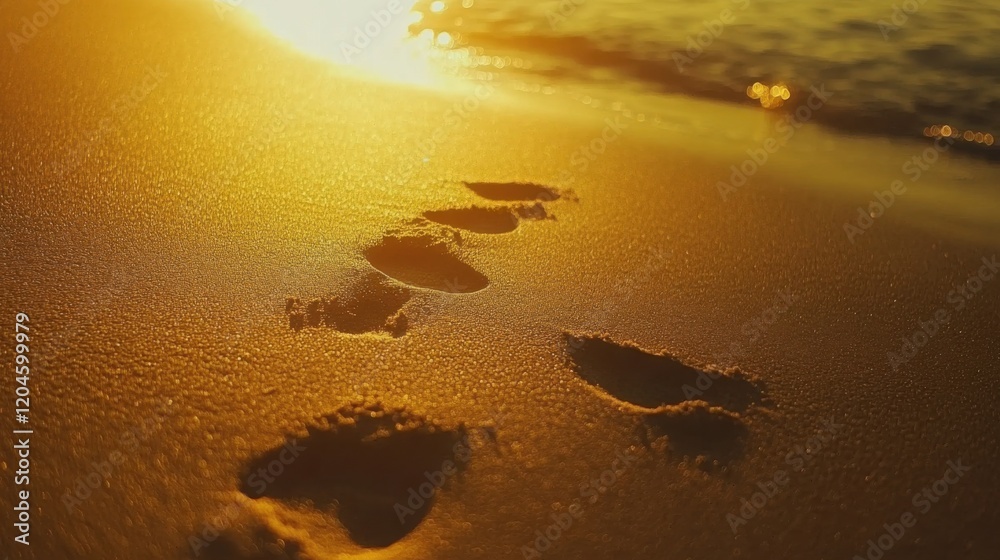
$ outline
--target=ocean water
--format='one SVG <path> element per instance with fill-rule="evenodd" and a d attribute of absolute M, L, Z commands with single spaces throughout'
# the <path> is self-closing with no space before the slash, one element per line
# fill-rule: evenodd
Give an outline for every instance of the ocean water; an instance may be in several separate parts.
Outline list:
<path fill-rule="evenodd" d="M 992 244 L 1000 230 L 1000 166 L 1000 59 L 995 55 L 1000 38 L 1000 0 L 893 0 L 802 3 L 785 0 L 707 0 L 703 2 L 612 0 L 216 0 L 222 6 L 243 12 L 269 33 L 305 54 L 395 82 L 459 92 L 480 81 L 548 98 L 541 106 L 557 111 L 575 100 L 597 111 L 567 114 L 614 115 L 646 124 L 638 128 L 667 143 L 675 142 L 735 169 L 770 137 L 782 139 L 782 156 L 768 162 L 768 171 L 823 195 L 867 204 L 873 193 L 900 179 L 920 183 L 893 214 L 917 225 Z M 821 109 L 808 111 L 809 126 L 796 133 L 794 144 L 780 126 L 806 104 L 814 87 L 829 94 Z M 766 107 L 749 95 L 758 81 L 788 95 L 783 104 Z M 931 136 L 952 136 L 954 146 L 935 149 Z M 413 161 L 427 160 L 421 151 Z M 919 162 L 921 174 L 910 173 Z"/>
<path fill-rule="evenodd" d="M 472 49 L 475 59 L 496 61 L 490 71 L 532 82 L 587 81 L 657 92 L 681 93 L 739 103 L 758 103 L 747 96 L 747 88 L 755 82 L 787 84 L 794 97 L 820 86 L 833 93 L 828 106 L 816 116 L 819 122 L 848 131 L 893 136 L 920 136 L 930 125 L 950 125 L 953 130 L 1000 136 L 1000 2 L 989 0 L 945 0 L 794 2 L 787 0 L 704 0 L 696 2 L 673 0 L 445 0 L 421 0 L 413 6 L 423 17 L 410 28 L 414 34 L 426 29 L 449 34 L 455 49 Z M 996 147 L 973 141 L 986 152 Z"/>

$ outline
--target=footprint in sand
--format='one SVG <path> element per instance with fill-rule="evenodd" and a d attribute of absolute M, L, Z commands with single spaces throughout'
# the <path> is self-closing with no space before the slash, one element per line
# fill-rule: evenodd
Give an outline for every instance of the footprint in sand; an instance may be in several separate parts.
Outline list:
<path fill-rule="evenodd" d="M 229 532 L 211 547 L 216 558 L 282 558 L 309 557 L 353 545 L 361 549 L 385 549 L 407 538 L 431 512 L 439 491 L 453 491 L 472 454 L 465 425 L 442 426 L 401 408 L 390 409 L 380 405 L 353 404 L 316 420 L 302 435 L 255 457 L 245 466 L 239 495 L 253 504 L 254 519 L 241 530 Z M 381 333 L 402 337 L 407 327 L 406 305 L 419 289 L 471 294 L 489 287 L 491 280 L 458 257 L 457 248 L 462 242 L 461 231 L 477 234 L 505 234 L 516 230 L 524 220 L 552 219 L 546 205 L 567 195 L 549 187 L 527 183 L 464 183 L 465 187 L 486 201 L 483 205 L 428 211 L 362 252 L 373 269 L 342 296 L 303 301 L 289 297 L 285 307 L 292 329 L 326 326 L 348 334 Z M 641 418 L 639 435 L 648 445 L 663 446 L 707 469 L 738 457 L 748 432 L 746 412 L 767 402 L 759 382 L 739 371 L 694 367 L 667 353 L 655 353 L 599 335 L 573 334 L 564 332 L 568 366 L 608 402 Z M 446 463 L 452 471 L 425 499 L 410 501 Z M 283 472 L 264 485 L 252 476 L 281 463 Z M 294 458 L 287 462 L 290 446 L 297 450 Z"/>
<path fill-rule="evenodd" d="M 424 212 L 423 217 L 432 222 L 476 233 L 489 234 L 498 234 L 509 233 L 516 230 L 522 220 L 538 220 L 550 218 L 541 202 L 530 205 L 520 205 L 512 207 L 505 206 L 495 207 L 477 207 L 450 209 Z"/>
<path fill-rule="evenodd" d="M 604 336 L 564 333 L 570 367 L 603 397 L 626 409 L 639 414 L 654 437 L 666 435 L 668 448 L 677 454 L 692 458 L 705 467 L 734 460 L 740 453 L 747 431 L 745 412 L 752 407 L 764 404 L 766 399 L 760 383 L 737 369 L 725 370 L 693 367 L 666 353 L 650 353 L 630 343 L 618 343 Z"/>
<path fill-rule="evenodd" d="M 510 183 L 466 182 L 465 186 L 481 197 L 489 200 L 500 201 L 539 201 L 550 202 L 560 198 L 560 192 L 553 188 L 532 183 L 520 183 L 516 182 Z"/>
<path fill-rule="evenodd" d="M 446 463 L 459 475 L 472 455 L 465 426 L 439 426 L 403 409 L 387 409 L 380 405 L 353 405 L 321 418 L 302 435 L 251 460 L 242 474 L 240 492 L 255 504 L 255 514 L 243 531 L 231 531 L 212 545 L 213 558 L 274 558 L 297 557 L 313 547 L 328 548 L 331 534 L 342 533 L 360 548 L 385 548 L 404 539 L 430 512 L 437 490 L 428 498 L 413 500 L 412 491 L 422 492 L 429 482 L 426 474 L 439 472 Z M 373 269 L 347 289 L 345 295 L 303 301 L 295 296 L 286 299 L 285 309 L 291 329 L 327 327 L 346 334 L 376 333 L 403 337 L 409 324 L 404 308 L 418 289 L 453 293 L 475 293 L 491 285 L 488 278 L 458 257 L 456 248 L 462 243 L 461 231 L 477 234 L 505 234 L 516 230 L 523 221 L 553 219 L 545 205 L 562 197 L 557 189 L 528 183 L 462 183 L 484 201 L 484 205 L 427 211 L 419 218 L 390 233 L 362 253 Z M 270 471 L 279 463 L 283 472 L 265 484 L 253 474 Z M 439 486 L 447 490 L 459 476 L 451 476 Z M 315 528 L 318 534 L 310 534 L 304 527 Z M 289 461 L 293 448 L 298 455 Z"/>
<path fill-rule="evenodd" d="M 347 290 L 347 296 L 319 298 L 303 302 L 297 297 L 286 298 L 285 309 L 291 329 L 299 330 L 305 327 L 330 327 L 347 334 L 384 333 L 396 337 L 404 335 L 409 321 L 402 307 L 412 298 L 409 287 L 398 285 L 377 272 L 369 272 Z"/>
<path fill-rule="evenodd" d="M 487 277 L 460 259 L 455 253 L 455 246 L 461 244 L 460 230 L 480 234 L 504 234 L 516 230 L 522 221 L 554 219 L 545 208 L 545 203 L 557 200 L 563 195 L 554 188 L 528 183 L 481 183 L 462 183 L 467 188 L 488 201 L 499 201 L 507 204 L 426 211 L 422 216 L 398 230 L 386 234 L 379 243 L 364 250 L 364 257 L 375 270 L 350 288 L 346 296 L 318 298 L 303 302 L 299 297 L 289 297 L 284 308 L 291 328 L 296 331 L 308 327 L 330 327 L 347 334 L 381 333 L 397 337 L 405 335 L 408 323 L 403 307 L 412 297 L 411 287 L 455 294 L 475 293 L 484 289 L 491 283 Z"/>
<path fill-rule="evenodd" d="M 506 203 L 493 205 L 426 211 L 422 217 L 401 230 L 389 233 L 377 244 L 364 251 L 364 256 L 375 269 L 396 280 L 409 286 L 451 293 L 472 293 L 485 289 L 491 283 L 487 277 L 464 262 L 455 254 L 454 247 L 461 242 L 461 235 L 456 231 L 434 232 L 428 225 L 433 224 L 480 234 L 498 234 L 509 233 L 517 229 L 522 221 L 552 219 L 544 204 L 560 199 L 561 194 L 554 188 L 529 183 L 462 183 L 465 187 L 486 200 Z"/>
<path fill-rule="evenodd" d="M 379 404 L 354 403 L 317 419 L 300 434 L 249 461 L 242 474 L 240 492 L 253 502 L 257 531 L 227 534 L 213 548 L 216 557 L 239 558 L 256 558 L 252 551 L 269 542 L 303 551 L 319 542 L 331 542 L 341 537 L 345 548 L 351 543 L 361 549 L 385 548 L 401 540 L 413 531 L 430 512 L 439 493 L 452 490 L 461 480 L 462 473 L 472 459 L 473 447 L 469 442 L 470 430 L 464 425 L 446 426 L 434 423 L 403 408 L 389 408 Z"/>
<path fill-rule="evenodd" d="M 404 233 L 384 237 L 379 244 L 366 250 L 363 255 L 373 267 L 387 276 L 413 287 L 453 293 L 473 293 L 486 288 L 489 284 L 488 278 L 458 258 L 453 252 L 448 239 L 428 234 L 408 234 Z"/>

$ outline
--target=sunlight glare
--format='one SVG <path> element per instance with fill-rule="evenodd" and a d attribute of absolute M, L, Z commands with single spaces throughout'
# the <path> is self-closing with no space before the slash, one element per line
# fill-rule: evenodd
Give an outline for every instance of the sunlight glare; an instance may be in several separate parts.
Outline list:
<path fill-rule="evenodd" d="M 349 66 L 391 81 L 423 85 L 438 84 L 444 77 L 441 66 L 433 63 L 447 56 L 446 50 L 456 45 L 455 37 L 446 33 L 436 35 L 432 32 L 411 36 L 410 26 L 421 21 L 422 13 L 412 11 L 418 0 L 357 0 L 338 2 L 319 0 L 243 0 L 238 6 L 254 15 L 268 31 L 306 53 L 343 65 Z M 445 2 L 434 2 L 430 10 L 439 12 L 445 9 Z"/>

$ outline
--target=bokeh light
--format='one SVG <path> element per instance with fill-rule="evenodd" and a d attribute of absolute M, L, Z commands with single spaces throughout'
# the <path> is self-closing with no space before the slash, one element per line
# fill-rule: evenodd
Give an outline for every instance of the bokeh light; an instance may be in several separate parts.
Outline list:
<path fill-rule="evenodd" d="M 759 100 L 761 106 L 767 109 L 772 109 L 780 107 L 790 98 L 790 91 L 786 85 L 780 82 L 771 86 L 758 82 L 756 82 L 747 88 L 747 95 L 752 99 Z"/>
<path fill-rule="evenodd" d="M 941 125 L 936 124 L 923 128 L 923 136 L 934 138 L 952 138 L 961 140 L 986 146 L 992 146 L 994 142 L 994 137 L 992 134 L 973 130 L 961 130 L 951 125 L 945 124 Z"/>

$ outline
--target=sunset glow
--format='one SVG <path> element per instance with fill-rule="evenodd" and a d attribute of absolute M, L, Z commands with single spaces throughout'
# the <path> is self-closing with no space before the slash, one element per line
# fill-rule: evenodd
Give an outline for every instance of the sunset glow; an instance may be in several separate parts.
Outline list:
<path fill-rule="evenodd" d="M 449 51 L 456 43 L 456 37 L 446 32 L 438 33 L 429 30 L 416 34 L 411 33 L 410 27 L 423 19 L 423 13 L 414 10 L 418 0 L 402 0 L 387 2 L 383 0 L 361 0 L 354 2 L 333 3 L 320 0 L 291 0 L 281 3 L 267 0 L 249 0 L 236 4 L 219 0 L 224 5 L 232 5 L 253 15 L 272 34 L 289 43 L 302 52 L 328 60 L 338 65 L 349 66 L 388 81 L 434 86 L 446 76 L 437 61 L 447 58 L 453 62 L 455 55 L 464 55 L 464 51 Z M 438 1 L 429 6 L 432 12 L 442 12 L 446 3 Z"/>

